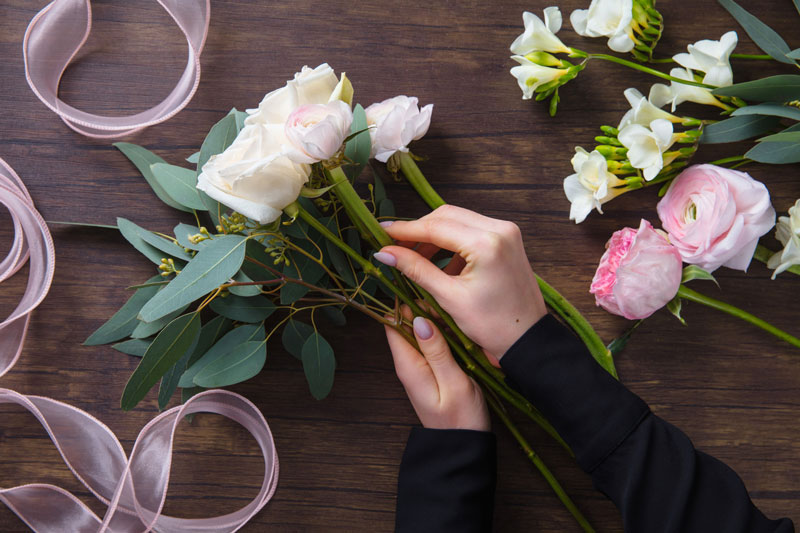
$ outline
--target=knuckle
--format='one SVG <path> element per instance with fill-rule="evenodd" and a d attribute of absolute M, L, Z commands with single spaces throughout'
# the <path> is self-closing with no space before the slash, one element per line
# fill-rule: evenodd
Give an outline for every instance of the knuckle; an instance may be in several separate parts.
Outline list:
<path fill-rule="evenodd" d="M 452 214 L 454 210 L 454 206 L 447 204 L 438 207 L 431 213 L 437 216 L 446 217 Z"/>
<path fill-rule="evenodd" d="M 517 238 L 521 238 L 521 231 L 519 227 L 515 222 L 505 221 L 501 228 L 502 234 L 505 238 L 516 240 Z"/>
<path fill-rule="evenodd" d="M 500 234 L 493 232 L 484 232 L 479 239 L 479 247 L 491 255 L 497 255 L 503 247 L 503 240 Z"/>

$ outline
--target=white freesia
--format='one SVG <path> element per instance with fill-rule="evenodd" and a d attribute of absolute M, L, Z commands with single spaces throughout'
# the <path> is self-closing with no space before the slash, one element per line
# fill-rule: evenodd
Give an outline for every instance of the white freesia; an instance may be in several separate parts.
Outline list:
<path fill-rule="evenodd" d="M 673 113 L 677 106 L 686 101 L 707 105 L 720 106 L 720 102 L 715 98 L 709 89 L 685 84 L 672 81 L 669 87 L 663 84 L 654 84 L 651 88 L 648 100 L 658 108 L 670 102 Z M 673 68 L 670 72 L 670 76 L 680 79 L 691 81 L 695 81 L 691 70 L 682 68 Z"/>
<path fill-rule="evenodd" d="M 677 63 L 686 68 L 705 72 L 703 83 L 720 87 L 730 86 L 733 82 L 733 75 L 729 59 L 731 54 L 738 42 L 738 37 L 736 31 L 729 31 L 721 37 L 720 41 L 708 40 L 702 40 L 688 46 L 688 53 L 679 53 L 672 57 Z"/>
<path fill-rule="evenodd" d="M 651 121 L 649 129 L 639 124 L 630 124 L 621 129 L 617 138 L 628 150 L 628 160 L 634 168 L 642 169 L 645 180 L 649 181 L 656 177 L 663 167 L 664 163 L 662 154 L 673 144 L 673 127 L 671 122 L 662 118 Z"/>
<path fill-rule="evenodd" d="M 536 89 L 540 86 L 555 80 L 567 73 L 567 69 L 560 69 L 543 66 L 532 62 L 522 56 L 516 55 L 511 57 L 521 65 L 510 68 L 510 72 L 517 80 L 518 84 L 522 91 L 524 100 L 531 99 Z"/>
<path fill-rule="evenodd" d="M 772 276 L 772 279 L 792 266 L 800 265 L 800 198 L 788 212 L 789 216 L 783 216 L 779 217 L 776 227 L 776 237 L 784 246 L 783 250 L 774 254 L 768 261 L 767 266 L 775 270 Z"/>
<path fill-rule="evenodd" d="M 295 163 L 283 154 L 281 148 L 286 141 L 282 125 L 249 124 L 245 126 L 230 146 L 223 152 L 210 158 L 199 175 L 197 187 L 214 199 L 249 218 L 264 224 L 274 221 L 281 216 L 282 209 L 296 200 L 310 173 L 310 166 Z"/>
<path fill-rule="evenodd" d="M 372 144 L 371 156 L 384 163 L 396 152 L 408 152 L 408 146 L 412 141 L 421 139 L 427 132 L 431 119 L 433 104 L 429 104 L 420 109 L 417 98 L 400 95 L 368 106 L 365 111 Z"/>
<path fill-rule="evenodd" d="M 577 33 L 582 36 L 589 37 L 608 37 L 608 47 L 614 51 L 623 53 L 630 52 L 636 44 L 633 38 L 632 22 L 633 0 L 592 0 L 589 8 L 585 10 L 574 10 L 570 16 L 570 22 Z"/>
<path fill-rule="evenodd" d="M 325 104 L 330 100 L 339 82 L 332 68 L 327 64 L 323 64 L 313 69 L 305 66 L 288 81 L 285 86 L 271 92 L 264 96 L 257 109 L 248 109 L 249 117 L 245 120 L 245 124 L 278 124 L 283 125 L 292 111 L 301 105 L 310 104 Z"/>
<path fill-rule="evenodd" d="M 525 31 L 517 37 L 510 47 L 511 52 L 516 55 L 524 55 L 536 51 L 543 51 L 557 53 L 571 53 L 571 49 L 565 45 L 555 34 L 560 30 L 562 23 L 562 18 L 559 8 L 551 6 L 544 9 L 544 22 L 536 15 L 527 11 L 523 13 Z"/>
<path fill-rule="evenodd" d="M 285 149 L 286 154 L 293 162 L 310 164 L 330 159 L 338 152 L 350 131 L 353 115 L 349 105 L 341 100 L 335 100 L 326 104 L 307 104 L 297 107 L 288 117 L 285 123 L 285 134 L 290 144 Z"/>
<path fill-rule="evenodd" d="M 645 97 L 635 88 L 629 88 L 623 93 L 631 106 L 631 108 L 623 117 L 618 127 L 620 130 L 631 124 L 636 124 L 644 126 L 649 126 L 651 122 L 658 119 L 662 119 L 671 122 L 681 122 L 680 118 L 659 108 L 666 102 L 660 102 L 660 105 L 655 104 Z"/>
<path fill-rule="evenodd" d="M 606 159 L 596 150 L 590 153 L 580 147 L 576 147 L 576 152 L 571 161 L 575 173 L 565 178 L 563 183 L 564 191 L 571 205 L 569 218 L 577 223 L 583 222 L 590 212 L 595 208 L 602 214 L 601 205 L 610 200 L 620 193 L 612 188 L 625 183 L 608 171 Z"/>

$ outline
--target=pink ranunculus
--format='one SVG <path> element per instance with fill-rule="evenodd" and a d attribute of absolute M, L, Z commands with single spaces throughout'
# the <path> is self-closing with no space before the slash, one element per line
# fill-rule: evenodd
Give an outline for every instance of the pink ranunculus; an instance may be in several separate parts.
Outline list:
<path fill-rule="evenodd" d="M 285 124 L 285 134 L 291 145 L 287 153 L 288 158 L 297 163 L 311 164 L 329 159 L 340 149 L 344 140 L 349 134 L 353 116 L 349 105 L 339 100 L 335 100 L 326 104 L 308 104 L 299 106 L 289 114 Z"/>
<path fill-rule="evenodd" d="M 620 315 L 632 320 L 646 318 L 665 305 L 677 295 L 682 277 L 682 262 L 678 250 L 646 220 L 642 220 L 638 230 L 628 227 L 614 233 L 609 240 L 591 285 L 590 292 L 595 295 L 597 305 L 614 314 Z"/>
<path fill-rule="evenodd" d="M 763 183 L 755 180 L 747 173 L 707 164 L 690 166 L 676 178 L 658 205 L 657 210 L 663 226 L 685 262 L 697 265 L 710 272 L 721 266 L 742 270 L 746 270 L 754 253 L 759 238 L 770 230 L 775 224 L 775 211 L 771 204 L 768 190 Z"/>

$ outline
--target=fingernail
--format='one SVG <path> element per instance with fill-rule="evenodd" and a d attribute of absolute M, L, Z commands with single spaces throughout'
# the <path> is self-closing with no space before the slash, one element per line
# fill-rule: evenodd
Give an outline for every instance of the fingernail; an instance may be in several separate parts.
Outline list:
<path fill-rule="evenodd" d="M 372 255 L 376 260 L 388 266 L 393 267 L 397 265 L 397 258 L 393 255 L 389 253 L 385 252 L 377 252 Z"/>
<path fill-rule="evenodd" d="M 390 226 L 395 222 L 390 220 L 388 221 L 384 221 L 380 222 L 380 225 L 385 228 L 389 227 Z"/>
<path fill-rule="evenodd" d="M 413 327 L 414 331 L 418 338 L 422 340 L 426 340 L 430 339 L 433 335 L 433 330 L 429 322 L 425 318 L 421 317 L 415 317 L 413 321 Z"/>

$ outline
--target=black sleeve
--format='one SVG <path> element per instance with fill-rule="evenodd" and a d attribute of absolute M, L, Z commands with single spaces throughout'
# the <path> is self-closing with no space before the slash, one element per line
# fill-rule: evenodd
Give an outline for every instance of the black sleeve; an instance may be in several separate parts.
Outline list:
<path fill-rule="evenodd" d="M 443 430 L 414 427 L 411 432 L 401 463 L 398 481 L 396 520 L 395 531 L 419 533 L 430 532 L 491 532 L 496 476 L 496 441 L 493 433 L 468 430 Z"/>
<path fill-rule="evenodd" d="M 552 316 L 547 315 L 527 331 L 500 360 L 511 384 L 540 409 L 574 451 L 579 464 L 592 478 L 595 486 L 612 500 L 621 511 L 626 532 L 726 532 L 794 532 L 790 519 L 768 520 L 752 503 L 742 481 L 735 472 L 722 462 L 695 449 L 689 438 L 677 428 L 653 414 L 643 401 L 596 364 L 582 342 Z"/>

